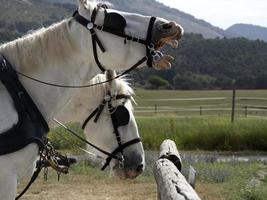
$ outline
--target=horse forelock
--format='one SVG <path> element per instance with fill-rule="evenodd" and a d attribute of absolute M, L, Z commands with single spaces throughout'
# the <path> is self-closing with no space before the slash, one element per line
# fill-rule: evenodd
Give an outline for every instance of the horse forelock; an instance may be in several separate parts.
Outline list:
<path fill-rule="evenodd" d="M 116 91 L 117 94 L 121 94 L 133 96 L 135 94 L 133 89 L 131 87 L 126 76 L 124 76 L 112 81 L 113 84 L 107 83 L 96 86 L 92 91 L 92 95 L 98 94 L 99 98 L 103 98 L 103 94 L 104 96 L 108 91 L 109 90 Z M 111 78 L 115 78 L 111 76 L 110 77 L 105 74 L 100 74 L 91 80 L 91 84 L 96 84 L 110 79 Z M 132 96 L 131 100 L 135 103 L 134 99 Z M 132 104 L 131 105 L 131 109 L 133 109 Z"/>

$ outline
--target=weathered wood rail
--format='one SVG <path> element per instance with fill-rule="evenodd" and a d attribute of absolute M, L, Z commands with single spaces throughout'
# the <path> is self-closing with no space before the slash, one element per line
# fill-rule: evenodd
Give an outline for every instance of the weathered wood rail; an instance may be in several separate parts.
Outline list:
<path fill-rule="evenodd" d="M 160 148 L 160 154 L 159 158 L 156 162 L 154 168 L 154 175 L 157 183 L 158 193 L 158 200 L 200 200 L 200 198 L 191 185 L 187 181 L 185 177 L 181 173 L 182 163 L 180 155 L 174 142 L 170 140 L 165 140 L 162 144 Z"/>

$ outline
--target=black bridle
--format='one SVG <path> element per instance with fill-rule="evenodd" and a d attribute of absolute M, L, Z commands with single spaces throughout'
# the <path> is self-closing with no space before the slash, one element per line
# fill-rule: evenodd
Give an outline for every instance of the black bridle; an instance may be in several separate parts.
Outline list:
<path fill-rule="evenodd" d="M 146 40 L 142 39 L 125 34 L 123 29 L 124 29 L 126 25 L 126 21 L 123 17 L 116 13 L 111 13 L 111 14 L 113 18 L 125 20 L 121 22 L 122 26 L 117 30 L 108 26 L 107 27 L 104 23 L 102 26 L 95 24 L 96 17 L 98 13 L 98 12 L 101 8 L 104 9 L 105 16 L 105 20 L 110 14 L 106 12 L 108 8 L 107 6 L 103 4 L 99 4 L 93 11 L 91 16 L 91 20 L 89 20 L 79 14 L 78 10 L 73 14 L 73 18 L 80 24 L 90 31 L 91 36 L 94 55 L 95 60 L 98 66 L 102 71 L 102 72 L 106 71 L 105 67 L 103 66 L 99 60 L 98 56 L 97 45 L 98 45 L 102 52 L 104 53 L 107 51 L 97 35 L 96 31 L 94 30 L 96 29 L 124 38 L 126 44 L 126 40 L 136 42 L 142 44 L 146 47 L 146 56 L 144 57 L 129 69 L 133 70 L 142 64 L 146 61 L 147 62 L 147 66 L 152 67 L 153 62 L 153 58 L 157 58 L 161 56 L 161 53 L 158 51 L 154 49 L 155 45 L 152 41 L 152 33 L 154 24 L 156 20 L 156 17 L 151 17 L 148 28 Z M 114 23 L 118 23 L 120 22 L 116 22 Z"/>
<path fill-rule="evenodd" d="M 96 146 L 92 144 L 87 141 L 85 142 L 88 144 L 99 151 L 108 156 L 104 165 L 101 169 L 101 170 L 105 170 L 106 168 L 110 163 L 112 159 L 115 159 L 119 161 L 120 168 L 121 167 L 123 167 L 124 163 L 124 159 L 123 150 L 128 147 L 137 143 L 141 142 L 141 138 L 136 138 L 127 142 L 122 144 L 121 137 L 118 129 L 120 126 L 124 126 L 128 124 L 130 120 L 130 115 L 128 109 L 123 105 L 127 102 L 125 101 L 131 99 L 131 96 L 122 94 L 112 96 L 109 91 L 108 93 L 104 98 L 102 102 L 87 118 L 84 122 L 81 129 L 85 129 L 86 126 L 91 119 L 94 118 L 94 123 L 97 123 L 100 116 L 107 104 L 108 108 L 111 118 L 114 131 L 113 132 L 115 135 L 118 145 L 118 147 L 111 153 L 109 153 Z M 121 105 L 119 105 L 115 107 L 112 105 L 112 101 L 115 100 L 119 100 L 124 98 L 125 102 Z"/>

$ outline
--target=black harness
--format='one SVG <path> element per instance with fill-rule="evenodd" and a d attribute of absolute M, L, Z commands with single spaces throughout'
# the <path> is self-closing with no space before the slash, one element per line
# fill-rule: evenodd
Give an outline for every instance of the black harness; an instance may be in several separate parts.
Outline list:
<path fill-rule="evenodd" d="M 130 41 L 136 42 L 142 44 L 146 47 L 146 56 L 141 59 L 134 65 L 129 69 L 135 69 L 146 61 L 147 62 L 147 66 L 152 67 L 153 62 L 153 58 L 161 56 L 161 53 L 154 48 L 155 44 L 152 41 L 152 36 L 153 26 L 156 20 L 156 17 L 151 17 L 148 28 L 147 35 L 146 39 L 141 39 L 125 34 L 125 28 L 127 24 L 126 20 L 123 16 L 119 14 L 114 12 L 108 13 L 107 11 L 108 7 L 103 4 L 99 4 L 93 11 L 91 17 L 91 21 L 80 15 L 77 10 L 73 15 L 73 18 L 79 23 L 83 26 L 90 31 L 95 61 L 102 72 L 106 71 L 105 67 L 100 63 L 98 56 L 97 44 L 103 53 L 107 52 L 106 51 L 95 30 L 96 29 L 118 36 L 123 38 L 125 42 Z M 104 9 L 105 16 L 104 20 L 104 24 L 101 26 L 95 24 L 96 17 L 98 12 L 101 8 Z"/>
<path fill-rule="evenodd" d="M 18 120 L 17 124 L 10 129 L 5 132 L 0 134 L 0 155 L 3 155 L 15 152 L 25 147 L 30 143 L 34 143 L 38 144 L 39 148 L 42 149 L 46 140 L 47 133 L 49 132 L 49 128 L 47 123 L 39 110 L 19 80 L 17 75 L 10 63 L 0 54 L 0 80 L 6 88 L 13 100 L 14 106 L 17 111 L 18 115 Z"/>

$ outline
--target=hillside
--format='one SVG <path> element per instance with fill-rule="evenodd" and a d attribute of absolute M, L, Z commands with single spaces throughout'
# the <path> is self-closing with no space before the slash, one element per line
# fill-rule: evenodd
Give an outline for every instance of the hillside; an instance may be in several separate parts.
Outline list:
<path fill-rule="evenodd" d="M 53 23 L 61 20 L 71 15 L 72 11 L 74 10 L 76 6 L 69 4 L 48 4 L 40 0 L 0 0 L 0 42 L 11 40 L 25 33 L 30 30 L 34 30 L 44 26 L 47 26 Z"/>
<path fill-rule="evenodd" d="M 146 15 L 150 15 L 154 14 L 161 17 L 175 21 L 182 25 L 186 33 L 197 33 L 202 34 L 205 38 L 228 37 L 232 36 L 231 34 L 227 33 L 223 30 L 213 26 L 205 21 L 197 19 L 193 16 L 180 11 L 176 9 L 170 8 L 154 0 L 133 0 L 129 1 L 115 0 L 108 0 L 108 2 L 111 2 L 117 9 L 132 12 L 140 13 Z M 63 1 L 59 0 L 44 0 L 47 2 L 54 2 L 59 3 Z M 62 2 L 75 3 L 76 5 L 76 0 L 65 0 Z"/>
<path fill-rule="evenodd" d="M 227 29 L 226 32 L 228 32 L 230 34 L 234 34 L 239 36 L 249 38 L 247 39 L 255 40 L 259 39 L 262 40 L 267 41 L 267 28 L 265 27 L 258 26 L 254 25 L 246 24 L 235 24 Z"/>

